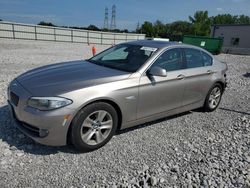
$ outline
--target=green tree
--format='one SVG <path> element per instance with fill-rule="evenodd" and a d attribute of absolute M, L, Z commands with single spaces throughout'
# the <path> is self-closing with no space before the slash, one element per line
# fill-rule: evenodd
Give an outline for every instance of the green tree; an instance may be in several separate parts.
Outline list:
<path fill-rule="evenodd" d="M 152 23 L 147 21 L 146 21 L 142 24 L 141 29 L 142 33 L 146 34 L 146 37 L 154 37 L 154 28 Z"/>
<path fill-rule="evenodd" d="M 122 33 L 129 33 L 128 29 L 124 29 L 124 30 L 119 31 Z"/>
<path fill-rule="evenodd" d="M 102 31 L 107 32 L 110 30 L 106 28 L 103 28 Z"/>
<path fill-rule="evenodd" d="M 47 26 L 56 26 L 50 22 L 49 22 L 42 21 L 38 23 L 38 25 Z"/>
<path fill-rule="evenodd" d="M 211 17 L 211 23 L 214 24 L 250 24 L 250 17 L 245 15 L 236 16 L 234 15 L 235 16 L 228 14 L 219 14 L 219 15 Z"/>
<path fill-rule="evenodd" d="M 90 24 L 92 25 L 90 25 L 86 28 L 87 30 L 100 31 L 100 30 L 97 26 Z"/>
<path fill-rule="evenodd" d="M 208 36 L 210 32 L 210 26 L 211 22 L 209 17 L 208 15 L 208 11 L 197 11 L 194 15 L 193 17 L 189 16 L 189 19 L 193 25 L 194 29 L 194 34 L 197 35 L 204 36 Z"/>
<path fill-rule="evenodd" d="M 157 20 L 154 24 L 153 26 L 154 34 L 155 37 L 163 37 L 165 36 L 167 32 L 167 28 L 166 25 L 161 22 L 162 21 Z"/>
<path fill-rule="evenodd" d="M 211 19 L 211 23 L 214 24 L 235 24 L 237 21 L 237 16 L 233 16 L 229 14 L 220 14 L 216 16 L 213 16 L 209 19 Z"/>
<path fill-rule="evenodd" d="M 241 15 L 239 16 L 238 17 L 237 22 L 240 24 L 250 24 L 250 17 L 245 15 Z"/>
<path fill-rule="evenodd" d="M 193 28 L 191 23 L 186 21 L 178 21 L 171 23 L 169 26 L 169 32 L 173 34 L 174 35 L 185 35 L 194 34 Z"/>

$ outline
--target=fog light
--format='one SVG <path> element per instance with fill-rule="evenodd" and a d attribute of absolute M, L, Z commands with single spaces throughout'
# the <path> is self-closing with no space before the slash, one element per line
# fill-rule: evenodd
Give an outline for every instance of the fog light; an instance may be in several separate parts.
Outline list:
<path fill-rule="evenodd" d="M 49 131 L 44 129 L 40 129 L 39 132 L 39 136 L 43 138 L 44 137 L 46 137 L 49 133 Z"/>

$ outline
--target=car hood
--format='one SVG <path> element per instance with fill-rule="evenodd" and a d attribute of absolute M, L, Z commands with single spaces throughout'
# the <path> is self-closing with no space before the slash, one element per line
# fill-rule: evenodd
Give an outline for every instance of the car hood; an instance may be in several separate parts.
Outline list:
<path fill-rule="evenodd" d="M 128 78 L 130 75 L 130 73 L 117 70 L 97 65 L 83 60 L 78 60 L 80 61 L 75 61 L 55 64 L 42 67 L 34 69 L 23 74 L 19 76 L 16 80 L 27 90 L 34 96 L 53 96 L 62 94 L 70 91 L 92 86 L 102 84 L 109 82 L 116 81 Z"/>

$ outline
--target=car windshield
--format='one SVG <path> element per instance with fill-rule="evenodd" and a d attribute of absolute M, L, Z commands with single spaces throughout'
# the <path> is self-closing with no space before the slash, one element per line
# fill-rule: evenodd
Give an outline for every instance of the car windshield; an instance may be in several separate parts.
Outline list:
<path fill-rule="evenodd" d="M 88 61 L 95 64 L 119 70 L 129 72 L 136 72 L 157 49 L 157 48 L 148 47 L 144 46 L 127 44 L 122 44 L 112 47 L 105 51 L 95 56 L 88 60 L 86 61 Z"/>

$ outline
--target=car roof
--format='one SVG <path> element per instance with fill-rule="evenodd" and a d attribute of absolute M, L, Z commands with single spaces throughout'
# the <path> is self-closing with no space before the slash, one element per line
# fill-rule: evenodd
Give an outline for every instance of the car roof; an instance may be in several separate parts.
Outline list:
<path fill-rule="evenodd" d="M 183 44 L 176 42 L 168 42 L 164 41 L 150 40 L 139 40 L 135 41 L 127 42 L 129 44 L 135 45 L 139 45 L 149 47 L 157 48 L 159 49 L 171 46 L 180 45 L 184 46 L 183 45 Z"/>
<path fill-rule="evenodd" d="M 137 45 L 148 47 L 156 48 L 161 49 L 169 47 L 177 46 L 180 47 L 196 49 L 207 53 L 208 54 L 212 57 L 214 56 L 211 53 L 204 49 L 197 46 L 192 45 L 188 44 L 178 43 L 180 42 L 174 42 L 160 41 L 148 39 L 149 40 L 138 40 L 134 41 L 126 42 L 126 44 Z"/>

